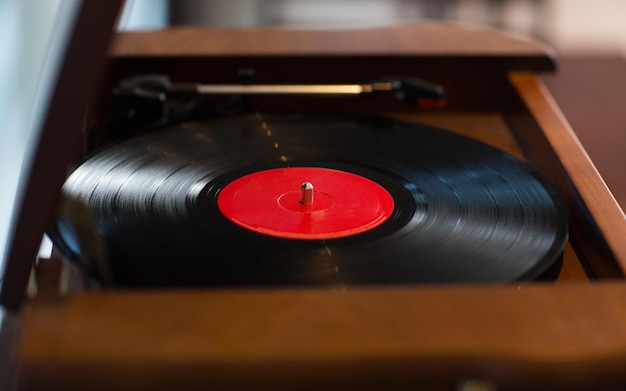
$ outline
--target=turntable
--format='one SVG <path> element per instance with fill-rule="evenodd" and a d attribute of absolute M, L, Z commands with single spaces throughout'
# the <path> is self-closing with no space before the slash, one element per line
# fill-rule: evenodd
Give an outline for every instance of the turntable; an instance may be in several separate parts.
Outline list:
<path fill-rule="evenodd" d="M 322 31 L 274 29 L 179 28 L 160 31 L 116 33 L 111 42 L 103 91 L 93 99 L 81 137 L 84 152 L 77 160 L 65 146 L 76 133 L 57 127 L 46 139 L 46 151 L 64 152 L 75 167 L 68 173 L 55 169 L 60 203 L 53 221 L 44 222 L 56 245 L 55 259 L 38 262 L 38 295 L 24 302 L 21 295 L 30 264 L 13 262 L 2 288 L 3 305 L 14 311 L 24 306 L 19 384 L 26 388 L 64 389 L 71 388 L 404 388 L 446 390 L 601 389 L 625 385 L 626 337 L 623 312 L 626 220 L 536 73 L 556 69 L 552 53 L 541 45 L 482 28 L 427 22 L 360 30 Z M 407 97 L 400 84 L 418 83 L 418 106 L 381 92 L 370 98 L 291 91 L 298 88 L 379 87 L 382 80 Z M 119 106 L 121 95 L 126 123 L 115 120 Z"/>

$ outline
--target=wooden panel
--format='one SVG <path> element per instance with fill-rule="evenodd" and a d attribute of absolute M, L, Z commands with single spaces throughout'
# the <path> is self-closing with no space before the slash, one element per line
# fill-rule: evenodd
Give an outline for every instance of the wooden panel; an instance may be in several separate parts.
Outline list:
<path fill-rule="evenodd" d="M 511 83 L 515 86 L 527 108 L 541 130 L 542 135 L 528 133 L 533 130 L 527 127 L 518 130 L 518 137 L 533 160 L 553 181 L 561 191 L 571 212 L 571 227 L 575 245 L 579 247 L 594 264 L 599 273 L 615 276 L 616 272 L 622 275 L 626 269 L 626 217 L 597 171 L 572 130 L 540 80 L 534 75 L 527 73 L 515 73 L 510 76 Z M 614 262 L 618 270 L 612 269 L 608 262 Z M 546 143 L 540 142 L 542 137 Z"/>
<path fill-rule="evenodd" d="M 545 46 L 484 27 L 472 26 L 461 26 L 448 23 L 420 22 L 364 29 L 314 30 L 277 28 L 273 27 L 251 28 L 235 28 L 181 27 L 145 32 L 124 32 L 117 35 L 111 46 L 111 55 L 118 57 L 132 56 L 137 57 L 197 56 L 298 55 L 390 55 L 408 54 L 417 55 L 458 55 L 487 56 L 491 55 L 545 59 L 540 63 L 551 68 L 552 51 Z"/>
<path fill-rule="evenodd" d="M 355 289 L 336 292 L 325 290 L 242 290 L 147 292 L 114 292 L 81 294 L 30 309 L 26 314 L 22 356 L 22 378 L 25 388 L 65 389 L 88 385 L 90 389 L 128 389 L 150 387 L 161 389 L 196 387 L 235 388 L 287 388 L 422 387 L 450 390 L 461 379 L 474 378 L 492 381 L 506 390 L 598 389 L 604 385 L 626 384 L 626 372 L 621 371 L 626 355 L 626 308 L 623 304 L 626 286 L 619 284 L 563 284 L 557 289 L 551 284 L 474 287 L 398 288 Z"/>

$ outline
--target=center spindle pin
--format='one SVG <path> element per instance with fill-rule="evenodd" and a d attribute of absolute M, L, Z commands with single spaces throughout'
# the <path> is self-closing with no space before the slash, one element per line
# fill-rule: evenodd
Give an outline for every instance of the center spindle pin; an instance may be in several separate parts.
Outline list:
<path fill-rule="evenodd" d="M 308 182 L 304 182 L 301 186 L 301 194 L 300 198 L 299 203 L 305 205 L 310 205 L 313 203 L 314 189 L 312 183 Z"/>

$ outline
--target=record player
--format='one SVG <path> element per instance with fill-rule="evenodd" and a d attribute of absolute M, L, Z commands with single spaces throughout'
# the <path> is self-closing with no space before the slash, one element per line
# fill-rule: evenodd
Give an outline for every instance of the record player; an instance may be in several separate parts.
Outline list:
<path fill-rule="evenodd" d="M 357 30 L 291 30 L 279 29 L 175 28 L 158 31 L 116 33 L 111 40 L 101 94 L 92 97 L 87 119 L 76 134 L 76 112 L 66 130 L 60 115 L 44 134 L 46 152 L 67 154 L 61 161 L 83 161 L 71 175 L 61 163 L 51 172 L 32 174 L 57 194 L 64 179 L 62 202 L 82 200 L 66 194 L 87 194 L 87 202 L 58 217 L 70 219 L 77 231 L 56 241 L 60 255 L 38 264 L 38 296 L 25 301 L 21 298 L 31 266 L 28 262 L 11 262 L 3 284 L 3 306 L 23 312 L 19 384 L 26 388 L 64 389 L 71 388 L 403 388 L 443 390 L 612 389 L 626 383 L 626 344 L 623 277 L 626 266 L 626 219 L 536 73 L 556 70 L 552 52 L 541 45 L 484 28 L 424 22 Z M 192 118 L 111 143 L 110 121 L 116 108 L 111 92 L 128 80 L 139 81 L 142 91 L 160 81 L 235 89 L 243 116 L 213 116 L 205 121 Z M 445 88 L 445 106 L 407 104 L 387 95 L 368 98 L 265 93 L 241 97 L 250 87 L 359 86 L 418 77 Z M 541 234 L 508 233 L 507 218 L 518 228 L 535 219 L 554 234 L 529 265 L 500 279 L 499 267 L 509 270 L 546 237 Z M 433 254 L 429 266 L 473 247 L 490 252 L 489 262 L 418 268 L 414 275 L 414 254 Z M 193 200 L 169 197 L 187 184 L 190 173 L 170 185 L 166 182 L 191 166 L 220 173 L 210 175 Z M 324 220 L 320 233 L 301 223 L 311 208 L 333 209 L 322 202 L 341 204 L 345 195 L 350 218 L 342 212 Z M 97 273 L 73 257 L 100 252 L 88 230 L 103 225 L 112 232 L 103 259 L 94 263 Z M 437 210 L 464 209 L 451 217 L 457 224 L 446 232 L 449 215 L 436 215 L 429 232 L 438 232 L 436 240 L 416 228 Z M 219 258 L 206 270 L 189 260 L 207 247 L 193 247 L 206 239 Z M 403 172 L 421 170 L 444 190 L 430 194 Z M 178 221 L 177 204 L 186 211 L 202 197 L 200 224 Z M 554 214 L 541 215 L 534 206 L 536 193 L 546 194 Z M 31 192 L 32 201 L 48 198 L 43 207 L 56 208 L 57 196 Z M 83 142 L 83 158 L 71 154 L 67 138 Z M 139 224 L 126 215 L 145 202 L 154 213 L 137 212 Z M 523 205 L 526 192 L 534 205 L 517 210 L 508 204 L 513 197 Z M 474 206 L 487 197 L 496 217 Z M 484 238 L 473 221 L 491 220 Z M 205 152 L 196 152 L 197 145 L 211 145 L 207 166 Z M 495 268 L 498 279 L 474 271 Z M 126 255 L 108 263 L 113 248 Z M 61 107 L 67 97 L 58 94 L 52 104 Z M 283 212 L 298 216 L 295 229 Z M 297 183 L 281 189 L 284 175 Z M 42 229 L 56 223 L 48 221 L 33 225 Z M 541 179 L 518 182 L 517 175 Z M 125 193 L 124 183 L 139 184 Z M 71 238 L 83 241 L 74 251 Z M 442 251 L 456 241 L 465 245 Z M 357 261 L 372 256 L 374 265 Z M 490 173 L 482 178 L 475 165 Z M 252 208 L 238 214 L 241 203 Z M 269 190 L 270 207 L 262 202 Z M 172 254 L 168 241 L 178 241 Z M 70 82 L 70 71 L 59 80 Z"/>

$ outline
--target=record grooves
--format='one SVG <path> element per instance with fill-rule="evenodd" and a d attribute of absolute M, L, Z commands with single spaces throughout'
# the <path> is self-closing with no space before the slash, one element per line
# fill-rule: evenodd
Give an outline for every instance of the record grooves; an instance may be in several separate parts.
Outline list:
<path fill-rule="evenodd" d="M 282 115 L 255 115 L 190 123 L 139 136 L 94 154 L 73 172 L 62 189 L 65 205 L 50 236 L 70 260 L 102 258 L 90 243 L 97 241 L 105 254 L 113 283 L 124 286 L 265 285 L 325 285 L 474 282 L 504 282 L 536 278 L 559 259 L 567 238 L 567 213 L 556 191 L 530 167 L 507 154 L 473 140 L 424 125 L 374 118 L 290 114 Z M 232 183 L 255 173 L 292 167 L 334 170 L 361 177 L 381 187 L 392 199 L 392 210 L 379 225 L 348 236 L 301 239 L 268 235 L 234 223 L 218 206 L 219 193 Z M 88 228 L 72 206 L 88 210 L 94 219 Z M 95 233 L 87 239 L 76 234 L 85 230 Z"/>

